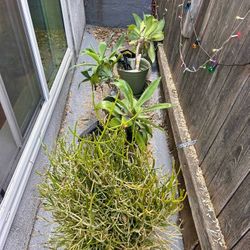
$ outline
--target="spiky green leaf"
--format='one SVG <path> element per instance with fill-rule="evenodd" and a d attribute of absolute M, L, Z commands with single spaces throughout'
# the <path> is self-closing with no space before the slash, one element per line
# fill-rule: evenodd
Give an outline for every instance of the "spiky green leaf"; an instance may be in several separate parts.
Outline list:
<path fill-rule="evenodd" d="M 151 98 L 154 92 L 158 86 L 160 82 L 161 78 L 159 77 L 148 86 L 139 99 L 136 105 L 139 106 L 141 106 L 147 101 Z"/>
<path fill-rule="evenodd" d="M 124 95 L 127 100 L 128 100 L 130 107 L 134 106 L 133 105 L 133 92 L 131 88 L 127 82 L 123 80 L 120 79 L 120 80 L 114 82 L 114 83 L 120 90 Z"/>
<path fill-rule="evenodd" d="M 150 42 L 149 50 L 148 51 L 148 55 L 152 63 L 155 61 L 155 57 L 156 57 L 155 53 L 155 49 L 154 44 L 153 42 Z"/>
<path fill-rule="evenodd" d="M 107 44 L 104 42 L 100 42 L 98 49 L 99 53 L 101 58 L 103 58 L 106 52 L 107 48 Z"/>
<path fill-rule="evenodd" d="M 172 107 L 172 104 L 168 103 L 157 103 L 159 104 L 155 104 L 151 106 L 144 109 L 144 112 L 151 112 L 162 109 L 167 109 Z"/>
<path fill-rule="evenodd" d="M 132 14 L 133 16 L 137 27 L 139 28 L 142 21 L 142 19 L 136 14 L 134 13 Z"/>
<path fill-rule="evenodd" d="M 100 109 L 108 111 L 111 114 L 116 114 L 123 115 L 123 113 L 119 107 L 114 103 L 116 102 L 112 102 L 104 100 L 104 101 L 99 102 L 95 107 L 97 110 L 101 110 Z"/>

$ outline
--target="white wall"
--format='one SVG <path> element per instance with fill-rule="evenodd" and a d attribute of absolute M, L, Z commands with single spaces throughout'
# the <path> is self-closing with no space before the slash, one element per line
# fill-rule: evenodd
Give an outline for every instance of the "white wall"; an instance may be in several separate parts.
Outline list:
<path fill-rule="evenodd" d="M 84 0 L 68 0 L 68 5 L 70 16 L 71 23 L 72 27 L 73 35 L 75 46 L 76 51 L 78 52 L 80 48 L 84 30 L 85 28 L 86 22 L 85 17 Z"/>

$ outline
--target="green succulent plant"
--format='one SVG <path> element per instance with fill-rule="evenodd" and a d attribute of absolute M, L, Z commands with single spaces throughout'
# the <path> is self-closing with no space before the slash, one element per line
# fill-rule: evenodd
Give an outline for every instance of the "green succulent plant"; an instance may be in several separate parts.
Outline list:
<path fill-rule="evenodd" d="M 121 55 L 119 55 L 119 49 L 123 46 L 124 42 L 125 39 L 123 35 L 117 40 L 117 41 L 115 45 L 111 48 L 111 50 L 108 49 L 108 43 L 104 42 L 100 42 L 97 51 L 92 48 L 86 48 L 82 53 L 83 55 L 87 55 L 93 62 L 90 63 L 86 62 L 77 65 L 75 66 L 80 66 L 87 67 L 87 69 L 85 69 L 81 72 L 84 76 L 85 78 L 82 82 L 90 81 L 92 85 L 93 86 L 97 86 L 99 84 L 104 83 L 108 83 L 113 80 L 114 76 L 113 70 L 115 65 L 119 59 Z"/>
<path fill-rule="evenodd" d="M 128 26 L 128 36 L 131 45 L 135 45 L 137 48 L 137 54 L 141 53 L 144 56 L 148 56 L 152 62 L 154 62 L 156 57 L 155 52 L 154 42 L 162 41 L 164 39 L 164 35 L 163 30 L 165 25 L 165 21 L 164 19 L 160 20 L 158 20 L 153 16 L 144 14 L 143 19 L 140 18 L 137 14 L 133 14 L 134 19 L 136 24 L 132 24 Z"/>
<path fill-rule="evenodd" d="M 119 90 L 119 91 L 123 96 L 122 100 L 117 96 L 114 102 L 113 101 L 105 100 L 98 103 L 95 108 L 98 110 L 104 110 L 108 112 L 111 117 L 109 124 L 112 127 L 116 127 L 121 126 L 125 128 L 132 134 L 132 138 L 137 144 L 142 149 L 146 147 L 148 140 L 152 135 L 152 128 L 161 128 L 150 119 L 150 113 L 156 110 L 165 109 L 170 108 L 172 105 L 168 103 L 160 103 L 154 104 L 150 106 L 143 105 L 150 99 L 157 88 L 160 82 L 160 78 L 158 78 L 149 85 L 138 100 L 133 97 L 133 93 L 131 88 L 128 83 L 123 80 L 118 80 L 113 83 Z"/>

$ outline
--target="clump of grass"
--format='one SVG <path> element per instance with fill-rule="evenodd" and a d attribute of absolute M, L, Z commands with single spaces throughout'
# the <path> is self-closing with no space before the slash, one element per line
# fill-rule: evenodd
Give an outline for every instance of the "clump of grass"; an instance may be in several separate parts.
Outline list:
<path fill-rule="evenodd" d="M 158 177 L 156 171 L 153 159 L 147 151 L 141 151 L 135 144 L 127 142 L 125 133 L 123 129 L 119 128 L 111 132 L 105 128 L 101 136 L 90 138 L 83 138 L 78 144 L 75 137 L 69 145 L 64 138 L 59 139 L 55 150 L 49 156 L 51 168 L 46 173 L 44 183 L 40 185 L 40 191 L 45 209 L 52 212 L 53 219 L 57 226 L 50 242 L 53 248 L 74 249 L 108 250 L 135 249 L 169 249 L 169 244 L 173 236 L 172 233 L 166 234 L 166 230 L 172 232 L 171 216 L 180 210 L 183 197 L 183 193 L 178 195 L 178 182 L 174 173 L 169 176 Z"/>

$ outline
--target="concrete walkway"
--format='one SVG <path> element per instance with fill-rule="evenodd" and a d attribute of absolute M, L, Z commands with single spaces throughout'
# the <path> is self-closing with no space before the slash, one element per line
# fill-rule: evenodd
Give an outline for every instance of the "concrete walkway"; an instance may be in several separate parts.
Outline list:
<path fill-rule="evenodd" d="M 74 74 L 73 81 L 71 85 L 67 104 L 65 110 L 65 117 L 62 122 L 61 131 L 62 134 L 67 133 L 68 128 L 74 128 L 76 121 L 77 123 L 77 132 L 81 132 L 86 126 L 95 116 L 95 115 L 91 107 L 91 86 L 87 83 L 81 84 L 79 88 L 78 86 L 83 78 L 78 67 Z M 37 214 L 35 222 L 31 221 L 29 222 L 34 224 L 33 229 L 27 249 L 36 250 L 48 249 L 45 244 L 47 242 L 54 225 L 49 224 L 41 218 L 46 218 L 50 219 L 50 214 L 44 211 L 41 205 L 37 209 Z M 151 144 L 156 158 L 156 165 L 160 166 L 164 166 L 164 171 L 170 172 L 172 168 L 172 162 L 167 143 L 167 137 L 164 131 L 154 130 L 153 137 Z M 87 27 L 82 44 L 82 49 L 90 46 L 97 47 L 97 42 L 91 33 L 91 27 Z M 182 239 L 174 243 L 176 244 L 170 249 L 183 249 Z M 153 102 L 160 100 L 160 91 L 158 88 L 153 98 Z M 151 80 L 157 77 L 158 73 L 155 65 L 153 69 Z M 11 244 L 8 244 L 9 247 L 5 250 L 13 249 L 18 250 L 22 250 L 25 248 L 19 248 L 16 244 L 14 248 L 11 248 Z M 156 115 L 160 122 L 163 120 L 162 115 L 159 111 Z M 80 63 L 85 60 L 84 56 L 80 56 L 77 63 Z"/>

